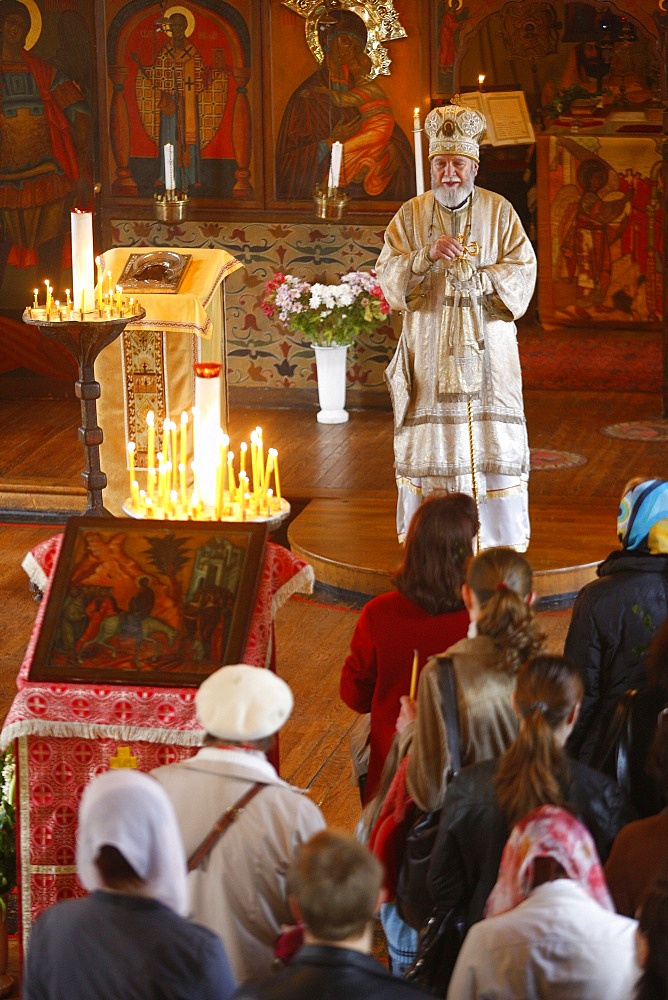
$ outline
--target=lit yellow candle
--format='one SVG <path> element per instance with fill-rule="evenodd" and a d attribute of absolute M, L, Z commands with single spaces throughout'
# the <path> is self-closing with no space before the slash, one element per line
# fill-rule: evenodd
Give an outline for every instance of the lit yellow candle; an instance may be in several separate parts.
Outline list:
<path fill-rule="evenodd" d="M 187 500 L 186 477 L 186 466 L 184 462 L 180 462 L 178 467 L 179 475 L 179 481 L 181 501 L 181 506 L 185 512 L 187 509 Z"/>
<path fill-rule="evenodd" d="M 181 412 L 180 435 L 180 462 L 185 468 L 187 461 L 187 448 L 188 426 L 188 415 L 186 411 Z"/>
<path fill-rule="evenodd" d="M 163 504 L 166 510 L 171 510 L 171 495 L 173 491 L 171 487 L 173 472 L 172 461 L 165 461 L 164 466 L 165 473 L 164 496 Z"/>
<path fill-rule="evenodd" d="M 415 648 L 414 653 L 412 668 L 410 688 L 409 698 L 414 702 L 416 694 L 418 677 L 418 662 L 419 664 L 418 650 Z"/>
<path fill-rule="evenodd" d="M 194 460 L 191 465 L 194 483 L 191 500 L 192 501 L 191 505 L 195 512 L 194 516 L 196 517 L 199 512 L 201 504 L 201 493 L 199 485 L 199 480 L 197 463 Z"/>
<path fill-rule="evenodd" d="M 218 507 L 218 491 L 220 491 L 220 517 L 224 513 L 225 507 L 225 491 L 227 471 L 226 466 L 226 458 L 229 445 L 229 437 L 219 428 L 217 453 L 216 462 L 216 492 L 217 496 L 216 503 Z"/>
<path fill-rule="evenodd" d="M 153 411 L 149 411 L 146 418 L 147 426 L 147 468 L 148 472 L 147 481 L 147 491 L 152 501 L 155 484 L 155 416 Z"/>
<path fill-rule="evenodd" d="M 171 426 L 169 418 L 165 418 L 163 421 L 162 434 L 162 450 L 165 461 L 169 458 L 170 436 L 170 426 Z"/>
<path fill-rule="evenodd" d="M 266 465 L 264 472 L 263 481 L 263 488 L 264 492 L 267 492 L 269 484 L 272 471 L 273 461 L 272 449 L 269 449 L 267 456 Z"/>
<path fill-rule="evenodd" d="M 197 449 L 198 445 L 198 433 L 199 415 L 197 406 L 193 406 L 191 411 L 192 415 L 192 436 L 193 458 L 193 462 L 197 460 L 198 453 Z"/>
<path fill-rule="evenodd" d="M 85 291 L 82 291 L 81 296 L 80 309 L 82 318 L 85 311 Z"/>
<path fill-rule="evenodd" d="M 158 451 L 156 456 L 157 460 L 157 468 L 158 472 L 157 485 L 157 493 L 156 508 L 162 507 L 165 487 L 165 469 L 162 452 Z"/>
<path fill-rule="evenodd" d="M 177 425 L 175 421 L 170 421 L 171 449 L 171 460 L 173 468 L 172 489 L 176 490 L 178 486 L 177 479 L 177 475 L 179 459 L 178 450 L 178 444 Z"/>
<path fill-rule="evenodd" d="M 135 449 L 136 447 L 134 442 L 129 442 L 127 446 L 128 464 L 131 496 L 133 496 L 133 483 L 135 483 Z M 133 507 L 134 505 L 134 499 L 133 501 Z"/>
<path fill-rule="evenodd" d="M 107 270 L 108 288 L 108 294 L 111 303 L 112 295 L 112 274 L 111 270 Z"/>
<path fill-rule="evenodd" d="M 34 288 L 34 297 L 33 308 L 37 309 L 38 307 L 38 288 Z"/>
<path fill-rule="evenodd" d="M 242 496 L 249 491 L 249 480 L 248 475 L 245 471 L 239 473 L 239 481 L 237 493 L 237 502 L 241 503 Z"/>
<path fill-rule="evenodd" d="M 273 449 L 269 449 L 269 453 L 272 457 L 273 461 L 273 469 L 276 499 L 278 503 L 278 507 L 280 508 L 281 502 L 281 495 L 278 462 L 278 457 L 277 450 L 272 448 Z"/>
<path fill-rule="evenodd" d="M 245 472 L 246 468 L 246 456 L 248 447 L 246 442 L 244 440 L 240 445 L 240 473 Z"/>
<path fill-rule="evenodd" d="M 235 476 L 233 467 L 234 457 L 234 452 L 230 450 L 227 454 L 227 463 L 228 479 L 230 499 L 234 497 L 236 490 Z"/>
<path fill-rule="evenodd" d="M 116 308 L 119 313 L 122 305 L 122 288 L 120 285 L 116 285 Z"/>
<path fill-rule="evenodd" d="M 257 462 L 258 466 L 259 490 L 260 493 L 264 492 L 266 485 L 263 478 L 264 468 L 264 454 L 262 432 L 262 428 L 258 426 L 256 429 L 256 436 L 258 453 L 258 458 Z"/>
<path fill-rule="evenodd" d="M 220 428 L 218 428 L 217 440 L 218 444 L 216 461 L 217 473 L 220 469 L 221 510 L 221 515 L 226 512 L 227 503 L 231 504 L 234 497 L 228 494 L 226 499 L 226 487 L 228 472 L 226 464 L 228 451 L 230 442 L 229 436 Z"/>
<path fill-rule="evenodd" d="M 48 279 L 45 281 L 46 289 L 46 308 L 47 312 L 50 311 L 51 305 L 51 287 L 50 282 Z"/>
<path fill-rule="evenodd" d="M 147 465 L 149 469 L 155 467 L 155 415 L 153 411 L 149 411 L 146 418 L 148 432 L 147 449 Z"/>
<path fill-rule="evenodd" d="M 138 510 L 140 505 L 139 485 L 137 480 L 133 480 L 131 483 L 131 504 L 133 510 Z"/>
<path fill-rule="evenodd" d="M 257 466 L 257 436 L 255 431 L 252 431 L 250 436 L 251 442 L 251 467 L 253 492 L 257 491 L 258 487 Z"/>
<path fill-rule="evenodd" d="M 103 275 L 102 260 L 100 256 L 96 256 L 95 260 L 97 267 L 97 303 L 98 311 L 102 314 L 103 304 L 102 298 L 103 294 Z"/>

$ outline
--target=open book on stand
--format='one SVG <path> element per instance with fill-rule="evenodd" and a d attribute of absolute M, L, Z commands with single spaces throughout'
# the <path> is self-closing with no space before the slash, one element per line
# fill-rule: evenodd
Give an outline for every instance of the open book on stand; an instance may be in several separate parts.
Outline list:
<path fill-rule="evenodd" d="M 535 142 L 535 136 L 524 93 L 520 91 L 477 92 L 460 93 L 458 102 L 485 115 L 487 127 L 483 145 L 500 146 L 524 144 L 531 144 Z"/>

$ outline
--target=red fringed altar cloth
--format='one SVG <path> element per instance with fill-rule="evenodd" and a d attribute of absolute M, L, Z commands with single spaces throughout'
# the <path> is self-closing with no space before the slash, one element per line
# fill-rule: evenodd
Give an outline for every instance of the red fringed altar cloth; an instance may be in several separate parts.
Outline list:
<path fill-rule="evenodd" d="M 63 535 L 56 535 L 29 552 L 22 564 L 32 583 L 44 593 L 17 681 L 18 690 L 0 734 L 0 747 L 14 743 L 17 765 L 18 861 L 21 943 L 24 948 L 33 922 L 41 911 L 61 899 L 85 894 L 76 878 L 75 847 L 78 807 L 83 788 L 95 775 L 109 768 L 120 747 L 136 759 L 136 767 L 144 771 L 191 756 L 200 744 L 203 734 L 197 723 L 194 708 L 195 689 L 36 683 L 28 680 L 29 669 L 47 604 L 51 575 L 60 550 Z M 243 660 L 258 667 L 274 667 L 273 617 L 293 593 L 311 593 L 314 576 L 312 567 L 278 544 L 267 542 L 264 564 Z"/>

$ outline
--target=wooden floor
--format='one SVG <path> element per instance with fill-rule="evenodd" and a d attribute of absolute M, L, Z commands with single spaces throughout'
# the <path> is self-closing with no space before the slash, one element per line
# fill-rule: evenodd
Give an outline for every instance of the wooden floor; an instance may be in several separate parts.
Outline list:
<path fill-rule="evenodd" d="M 292 548 L 313 563 L 317 578 L 328 585 L 374 595 L 387 589 L 401 553 L 394 532 L 395 489 L 392 472 L 392 422 L 389 410 L 352 411 L 349 424 L 319 425 L 313 409 L 232 409 L 229 431 L 234 442 L 242 440 L 259 423 L 263 428 L 265 442 L 279 451 L 283 493 L 292 502 L 292 521 L 285 529 Z M 530 487 L 532 542 L 528 554 L 537 576 L 537 593 L 542 599 L 568 599 L 594 575 L 596 565 L 615 544 L 615 513 L 620 492 L 627 479 L 639 474 L 666 474 L 666 443 L 615 440 L 599 433 L 606 424 L 661 415 L 659 395 L 628 393 L 527 391 L 525 401 L 531 448 L 572 452 L 586 457 L 586 465 L 562 471 L 532 472 Z M 79 480 L 84 456 L 76 435 L 80 404 L 75 400 L 30 402 L 0 401 L 2 444 L 0 451 L 0 510 L 75 513 L 83 510 L 85 494 Z"/>
<path fill-rule="evenodd" d="M 587 457 L 588 465 L 564 472 L 540 472 L 531 477 L 531 496 L 616 499 L 626 480 L 640 471 L 665 468 L 666 445 L 640 441 L 623 441 L 602 436 L 599 428 L 618 421 L 660 417 L 661 401 L 659 394 L 588 392 L 546 392 L 533 390 L 524 393 L 530 447 L 575 452 Z M 315 420 L 315 409 L 271 409 L 261 407 L 231 409 L 230 430 L 233 439 L 241 439 L 259 423 L 264 429 L 264 440 L 279 450 L 283 490 L 290 497 L 341 496 L 353 493 L 370 497 L 394 496 L 391 413 L 385 410 L 352 411 L 348 424 L 322 425 Z M 83 465 L 83 451 L 77 437 L 81 409 L 76 399 L 21 401 L 0 399 L 0 505 L 34 509 L 38 506 L 67 510 L 70 503 L 76 510 L 83 508 L 80 475 Z"/>
<path fill-rule="evenodd" d="M 283 492 L 292 503 L 294 519 L 287 530 L 302 552 L 318 552 L 313 561 L 320 578 L 326 581 L 328 560 L 336 566 L 334 585 L 369 593 L 386 588 L 400 555 L 394 534 L 395 489 L 392 472 L 392 423 L 390 411 L 353 411 L 348 424 L 323 425 L 316 422 L 314 409 L 257 409 L 232 409 L 230 431 L 233 440 L 242 439 L 258 424 L 263 426 L 265 442 L 279 451 Z M 574 452 L 587 458 L 586 464 L 569 470 L 534 472 L 530 484 L 533 541 L 528 555 L 539 574 L 550 575 L 558 566 L 580 569 L 583 583 L 598 562 L 615 546 L 615 523 L 618 500 L 624 484 L 634 475 L 665 475 L 668 467 L 666 443 L 621 440 L 601 435 L 600 428 L 614 422 L 659 417 L 662 403 L 658 395 L 631 393 L 527 391 L 525 401 L 531 448 Z M 35 613 L 28 597 L 19 608 L 11 603 L 17 588 L 26 584 L 19 562 L 30 546 L 53 530 L 48 526 L 84 509 L 86 495 L 79 481 L 84 455 L 76 433 L 81 417 L 77 400 L 31 401 L 0 400 L 0 520 L 43 520 L 43 526 L 14 528 L 11 524 L 0 528 L 0 625 L 1 629 L 0 662 L 13 677 Z M 373 586 L 354 577 L 361 566 L 377 577 Z M 348 512 L 355 507 L 362 528 L 352 528 Z M 0 709 L 11 702 L 11 687 L 0 694 Z M 342 584 L 336 575 L 347 562 L 352 570 Z"/>
<path fill-rule="evenodd" d="M 291 549 L 312 564 L 318 581 L 333 587 L 374 595 L 390 590 L 392 573 L 403 554 L 396 537 L 396 502 L 394 497 L 374 499 L 362 498 L 313 499 L 288 527 L 288 538 Z M 595 577 L 597 564 L 616 545 L 614 512 L 609 500 L 589 500 L 585 506 L 564 503 L 563 499 L 533 496 L 530 507 L 532 534 L 527 556 L 534 572 L 534 591 L 541 604 L 570 604 L 578 590 Z"/>
<path fill-rule="evenodd" d="M 537 472 L 531 476 L 530 497 L 534 535 L 549 556 L 579 549 L 583 565 L 591 558 L 587 547 L 595 534 L 610 540 L 597 559 L 613 547 L 617 501 L 624 483 L 634 475 L 666 474 L 667 444 L 611 439 L 600 434 L 600 427 L 619 421 L 659 417 L 662 408 L 659 395 L 555 392 L 526 392 L 525 401 L 531 448 L 576 452 L 587 458 L 587 465 L 566 471 Z M 27 551 L 62 524 L 67 514 L 82 511 L 86 497 L 79 480 L 84 455 L 75 433 L 80 421 L 79 404 L 73 400 L 21 402 L 0 400 L 0 719 L 4 718 L 14 695 L 16 673 L 23 656 L 36 612 L 20 562 Z M 281 737 L 281 764 L 284 777 L 309 788 L 330 824 L 352 831 L 359 814 L 359 799 L 351 783 L 348 740 L 355 716 L 338 701 L 338 676 L 357 617 L 356 612 L 326 608 L 294 598 L 279 612 L 276 635 L 280 669 L 295 691 L 295 712 Z M 392 420 L 389 411 L 353 411 L 348 425 L 318 425 L 314 410 L 257 409 L 233 409 L 230 431 L 239 440 L 258 424 L 263 425 L 265 442 L 279 450 L 283 491 L 293 504 L 292 531 L 311 500 L 334 505 L 337 511 L 354 503 L 365 503 L 372 519 L 389 526 L 388 566 L 399 552 L 391 535 L 395 490 L 392 473 Z M 568 619 L 568 612 L 542 614 L 555 651 L 560 650 Z M 355 536 L 345 538 L 358 563 L 369 561 Z M 328 544 L 332 525 L 321 533 Z M 26 524 L 7 523 L 22 517 Z"/>

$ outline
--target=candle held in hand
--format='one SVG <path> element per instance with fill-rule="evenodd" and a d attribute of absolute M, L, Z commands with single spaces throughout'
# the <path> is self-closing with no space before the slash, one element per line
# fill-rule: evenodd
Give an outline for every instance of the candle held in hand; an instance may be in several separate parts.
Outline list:
<path fill-rule="evenodd" d="M 411 676 L 410 691 L 409 696 L 412 702 L 414 701 L 416 696 L 418 676 L 418 667 L 419 661 L 418 650 L 415 648 L 414 653 Z"/>

